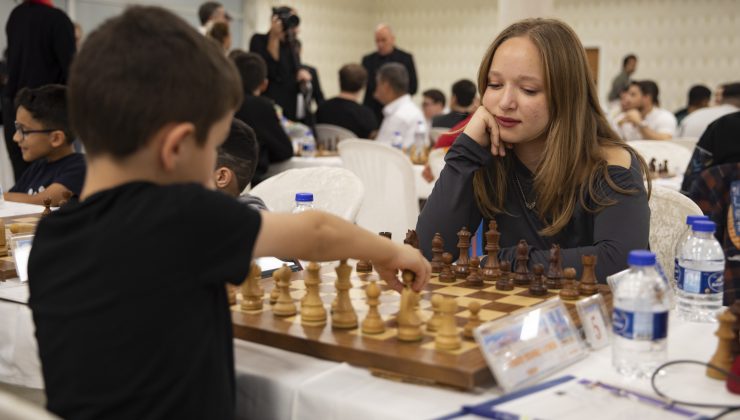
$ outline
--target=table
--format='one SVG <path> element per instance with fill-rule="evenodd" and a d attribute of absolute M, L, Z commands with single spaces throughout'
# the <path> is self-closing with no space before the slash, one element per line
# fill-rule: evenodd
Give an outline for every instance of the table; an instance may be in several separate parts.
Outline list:
<path fill-rule="evenodd" d="M 302 157 L 296 156 L 288 160 L 270 165 L 267 174 L 268 177 L 290 169 L 298 169 L 322 166 L 339 167 L 343 167 L 342 159 L 338 156 L 314 157 Z M 421 176 L 424 169 L 424 165 L 413 165 L 417 194 L 419 199 L 426 199 L 430 195 L 435 182 L 428 182 Z"/>

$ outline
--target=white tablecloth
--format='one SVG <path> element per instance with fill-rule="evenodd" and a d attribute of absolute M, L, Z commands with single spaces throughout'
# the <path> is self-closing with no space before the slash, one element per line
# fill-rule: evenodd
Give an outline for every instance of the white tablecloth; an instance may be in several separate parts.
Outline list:
<path fill-rule="evenodd" d="M 271 176 L 289 169 L 296 169 L 323 166 L 338 167 L 343 167 L 342 159 L 338 156 L 331 156 L 329 157 L 294 157 L 286 161 L 270 165 L 266 175 Z M 425 199 L 430 195 L 434 185 L 434 181 L 430 183 L 423 179 L 422 174 L 425 165 L 413 165 L 417 194 L 419 199 Z"/>

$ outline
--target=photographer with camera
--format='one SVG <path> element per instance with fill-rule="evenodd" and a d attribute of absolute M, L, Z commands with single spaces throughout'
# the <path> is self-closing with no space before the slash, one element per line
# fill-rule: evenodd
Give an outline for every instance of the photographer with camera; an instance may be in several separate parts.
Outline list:
<path fill-rule="evenodd" d="M 301 66 L 300 59 L 297 53 L 295 41 L 300 20 L 294 9 L 286 6 L 273 8 L 270 31 L 266 34 L 255 34 L 250 41 L 250 51 L 260 55 L 267 64 L 269 85 L 263 94 L 273 100 L 282 107 L 284 116 L 291 120 L 304 119 L 305 115 L 298 115 L 298 94 L 302 93 L 307 102 L 311 100 L 305 96 L 310 89 L 312 78 L 309 72 Z M 306 111 L 305 102 L 301 108 Z"/>

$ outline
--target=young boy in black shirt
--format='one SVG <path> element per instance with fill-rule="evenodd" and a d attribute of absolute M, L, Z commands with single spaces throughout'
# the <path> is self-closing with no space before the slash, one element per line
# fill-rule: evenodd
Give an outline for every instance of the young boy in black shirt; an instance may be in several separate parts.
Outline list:
<path fill-rule="evenodd" d="M 231 123 L 230 131 L 226 139 L 217 151 L 216 168 L 214 172 L 214 182 L 217 189 L 235 198 L 247 205 L 251 206 L 256 210 L 267 210 L 265 203 L 260 198 L 247 193 L 241 194 L 250 182 L 255 173 L 259 150 L 254 130 L 241 120 L 234 118 Z"/>
<path fill-rule="evenodd" d="M 397 269 L 413 269 L 418 280 L 413 287 L 420 289 L 429 277 L 430 267 L 418 251 L 392 242 L 328 214 L 313 211 L 294 215 L 254 211 L 223 193 L 207 190 L 204 185 L 212 185 L 217 149 L 227 135 L 233 114 L 241 102 L 240 76 L 219 48 L 169 11 L 155 7 L 130 7 L 121 15 L 107 21 L 90 34 L 72 66 L 69 82 L 70 121 L 86 148 L 88 174 L 79 201 L 70 203 L 39 222 L 29 262 L 30 306 L 33 312 L 49 410 L 67 419 L 131 419 L 172 418 L 233 419 L 235 394 L 231 320 L 224 283 L 238 284 L 246 277 L 252 257 L 271 256 L 323 261 L 351 257 L 372 260 L 381 277 L 398 289 Z"/>
<path fill-rule="evenodd" d="M 16 97 L 16 129 L 13 139 L 20 147 L 24 161 L 32 163 L 23 173 L 12 188 L 4 196 L 6 200 L 41 205 L 46 198 L 50 198 L 54 206 L 63 198 L 63 192 L 70 192 L 75 196 L 80 194 L 85 176 L 85 164 L 83 155 L 74 152 L 72 143 L 74 138 L 70 128 L 67 112 L 66 89 L 63 85 L 48 85 L 33 89 L 23 88 Z"/>

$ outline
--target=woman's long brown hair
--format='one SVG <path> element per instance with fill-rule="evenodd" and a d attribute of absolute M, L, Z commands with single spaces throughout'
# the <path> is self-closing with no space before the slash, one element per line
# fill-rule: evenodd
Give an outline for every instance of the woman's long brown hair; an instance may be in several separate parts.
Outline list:
<path fill-rule="evenodd" d="M 478 86 L 481 99 L 487 89 L 489 72 L 495 52 L 504 41 L 514 37 L 527 36 L 539 50 L 544 69 L 544 81 L 549 113 L 549 124 L 546 128 L 546 139 L 543 157 L 535 171 L 534 184 L 538 214 L 546 227 L 539 233 L 546 236 L 555 235 L 569 223 L 579 199 L 582 206 L 589 211 L 597 211 L 616 202 L 607 198 L 598 186 L 602 178 L 616 193 L 633 194 L 638 190 L 626 190 L 617 185 L 609 175 L 603 148 L 616 146 L 625 149 L 638 158 L 643 174 L 649 173 L 645 161 L 612 130 L 600 108 L 595 86 L 589 70 L 584 49 L 575 32 L 566 23 L 551 19 L 527 19 L 513 24 L 500 33 L 488 49 L 479 67 Z M 503 213 L 508 178 L 512 169 L 511 152 L 506 157 L 495 159 L 493 164 L 478 170 L 474 177 L 474 189 L 477 202 L 484 216 L 491 218 L 498 213 Z M 593 204 L 593 209 L 586 206 L 588 196 Z M 651 188 L 648 182 L 648 195 Z"/>

